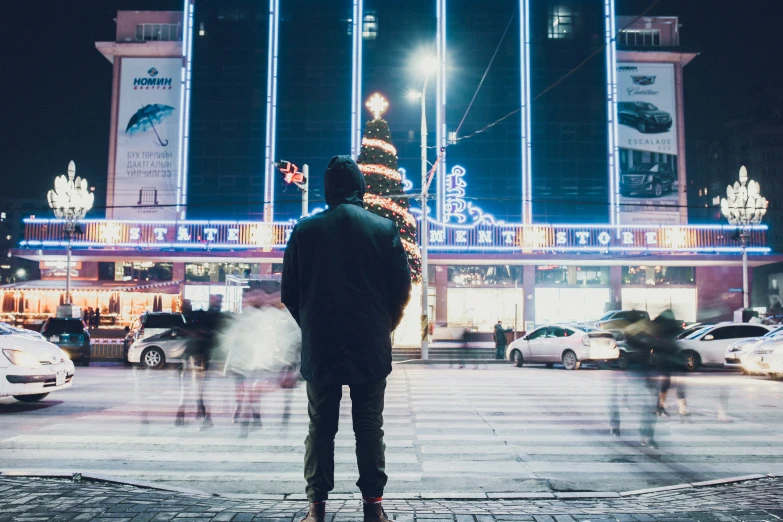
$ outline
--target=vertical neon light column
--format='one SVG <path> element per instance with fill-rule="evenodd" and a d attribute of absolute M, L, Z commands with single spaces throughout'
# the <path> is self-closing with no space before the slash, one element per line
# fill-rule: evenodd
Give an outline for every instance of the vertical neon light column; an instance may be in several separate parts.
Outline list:
<path fill-rule="evenodd" d="M 530 38 L 529 21 L 530 13 L 529 0 L 520 0 L 520 65 L 521 123 L 522 207 L 522 224 L 532 224 L 532 177 L 531 158 L 532 154 L 531 137 L 531 99 L 530 76 Z"/>
<path fill-rule="evenodd" d="M 608 135 L 609 185 L 610 215 L 610 221 L 612 225 L 620 225 L 619 186 L 619 156 L 617 110 L 617 67 L 616 44 L 615 9 L 615 0 L 605 0 L 605 34 L 607 78 L 607 101 Z"/>
<path fill-rule="evenodd" d="M 176 212 L 178 219 L 186 219 L 187 192 L 188 154 L 189 148 L 191 91 L 192 71 L 193 25 L 194 15 L 194 0 L 185 0 L 183 8 L 182 39 L 182 61 L 180 95 L 180 112 L 178 141 L 180 153 L 177 178 Z"/>
<path fill-rule="evenodd" d="M 361 128 L 362 102 L 362 53 L 363 39 L 362 35 L 363 27 L 363 0 L 353 0 L 352 33 L 352 87 L 351 110 L 351 155 L 355 161 L 360 153 L 362 132 Z"/>
<path fill-rule="evenodd" d="M 274 218 L 274 178 L 275 168 L 273 164 L 275 160 L 276 118 L 277 98 L 279 22 L 279 0 L 270 0 L 269 11 L 268 70 L 266 114 L 266 134 L 264 176 L 264 222 L 272 222 Z"/>
<path fill-rule="evenodd" d="M 436 179 L 436 207 L 435 216 L 437 221 L 442 222 L 444 218 L 446 185 L 445 186 L 446 168 L 446 156 L 445 149 L 447 142 L 446 111 L 446 72 L 447 50 L 446 38 L 447 26 L 447 0 L 437 0 L 437 25 L 436 48 L 438 63 L 438 69 L 436 89 L 436 135 L 437 153 L 441 155 L 441 150 L 445 150 L 437 166 Z"/>

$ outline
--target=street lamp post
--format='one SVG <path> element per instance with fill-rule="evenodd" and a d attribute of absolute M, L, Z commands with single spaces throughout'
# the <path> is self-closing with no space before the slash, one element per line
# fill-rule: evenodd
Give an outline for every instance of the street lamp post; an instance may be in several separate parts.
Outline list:
<path fill-rule="evenodd" d="M 421 98 L 421 210 L 422 214 L 421 227 L 422 282 L 421 313 L 422 332 L 421 349 L 421 360 L 428 360 L 429 313 L 428 292 L 429 285 L 428 276 L 428 246 L 429 242 L 428 231 L 428 188 L 427 133 L 426 110 L 426 91 L 429 75 L 437 66 L 436 58 L 429 56 L 424 56 L 420 63 L 420 71 L 424 77 L 423 86 L 420 93 L 410 92 L 408 96 L 412 99 Z"/>
<path fill-rule="evenodd" d="M 743 309 L 749 308 L 748 274 L 747 244 L 750 233 L 749 226 L 759 224 L 766 212 L 768 205 L 768 201 L 760 195 L 760 187 L 757 181 L 749 180 L 746 167 L 742 166 L 739 172 L 739 181 L 727 187 L 727 198 L 721 198 L 721 210 L 731 225 L 737 226 L 740 235 L 742 251 L 743 287 Z"/>
<path fill-rule="evenodd" d="M 49 191 L 47 196 L 49 205 L 53 210 L 57 218 L 65 220 L 65 230 L 67 241 L 66 279 L 66 304 L 72 304 L 70 287 L 71 283 L 71 260 L 72 240 L 74 235 L 79 229 L 79 222 L 93 206 L 94 196 L 89 190 L 87 180 L 75 176 L 75 163 L 71 160 L 68 166 L 68 176 L 62 175 L 55 178 L 55 189 Z"/>

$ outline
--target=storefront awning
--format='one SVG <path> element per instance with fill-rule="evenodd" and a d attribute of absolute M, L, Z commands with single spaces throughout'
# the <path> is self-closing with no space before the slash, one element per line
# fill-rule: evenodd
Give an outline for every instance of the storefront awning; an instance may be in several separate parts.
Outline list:
<path fill-rule="evenodd" d="M 122 291 L 127 292 L 157 293 L 166 294 L 179 294 L 179 288 L 181 281 L 151 282 L 144 282 L 132 281 L 128 282 L 106 281 L 93 281 L 73 280 L 71 284 L 71 291 L 76 292 L 83 290 L 114 292 Z M 65 291 L 66 284 L 65 280 L 33 280 L 4 285 L 0 285 L 0 291 L 6 290 L 17 291 L 40 291 L 44 290 L 59 291 Z"/>

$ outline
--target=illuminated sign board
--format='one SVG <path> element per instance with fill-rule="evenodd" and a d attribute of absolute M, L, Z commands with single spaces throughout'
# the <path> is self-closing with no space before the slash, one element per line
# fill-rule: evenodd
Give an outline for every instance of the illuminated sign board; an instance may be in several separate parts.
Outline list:
<path fill-rule="evenodd" d="M 558 225 L 482 224 L 470 226 L 452 225 L 429 221 L 429 247 L 432 252 L 496 253 L 504 252 L 531 253 L 552 252 L 619 253 L 732 253 L 742 251 L 739 243 L 733 239 L 736 229 L 730 226 L 656 226 L 644 227 L 601 225 Z M 74 248 L 107 249 L 170 249 L 283 250 L 296 222 L 204 221 L 156 221 L 84 220 L 81 225 L 85 233 L 73 241 Z M 63 220 L 27 219 L 24 239 L 20 246 L 28 248 L 62 248 L 67 244 L 63 239 Z M 767 253 L 771 250 L 766 246 L 766 225 L 750 227 L 749 253 Z"/>

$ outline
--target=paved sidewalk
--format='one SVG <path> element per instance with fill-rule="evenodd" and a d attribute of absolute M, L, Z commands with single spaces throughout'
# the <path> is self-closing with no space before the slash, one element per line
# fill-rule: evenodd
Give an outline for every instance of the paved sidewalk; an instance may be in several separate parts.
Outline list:
<path fill-rule="evenodd" d="M 510 498 L 490 500 L 430 499 L 385 499 L 384 505 L 389 515 L 399 522 L 517 522 L 614 521 L 631 522 L 686 521 L 727 522 L 783 521 L 783 478 L 764 478 L 736 483 L 662 490 L 621 496 L 617 494 L 570 494 L 572 498 L 540 498 Z M 47 479 L 23 477 L 0 477 L 0 522 L 75 521 L 119 521 L 140 522 L 182 520 L 213 522 L 296 522 L 302 517 L 307 506 L 305 501 L 260 499 L 251 495 L 217 496 L 185 491 L 171 491 L 87 480 Z M 361 520 L 361 503 L 357 498 L 329 500 L 327 522 Z"/>

